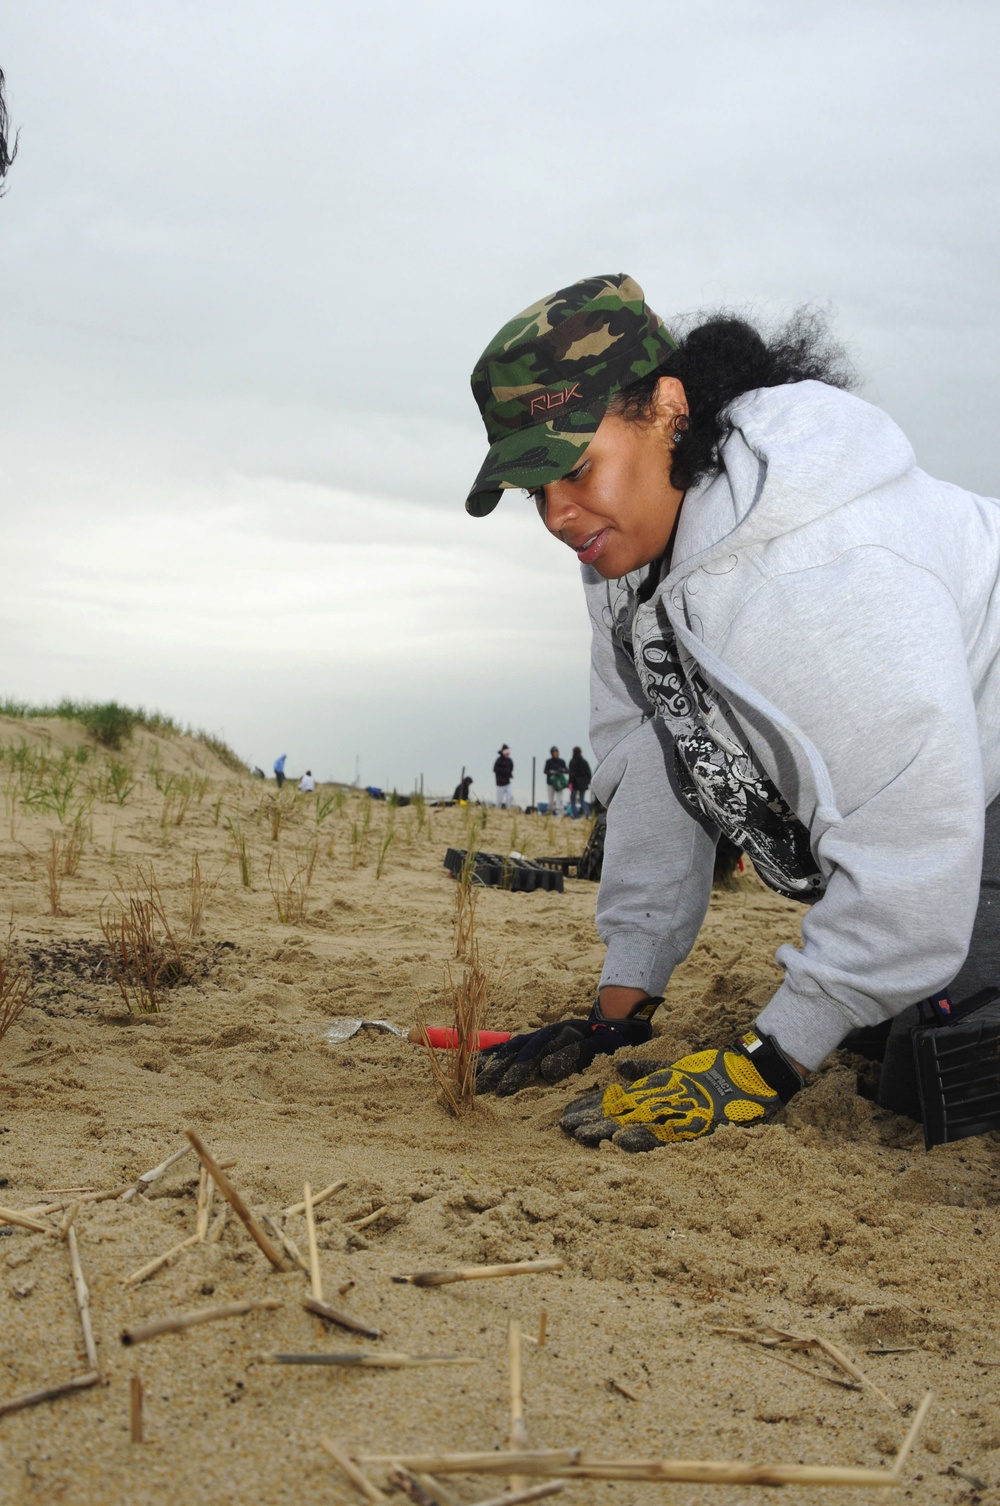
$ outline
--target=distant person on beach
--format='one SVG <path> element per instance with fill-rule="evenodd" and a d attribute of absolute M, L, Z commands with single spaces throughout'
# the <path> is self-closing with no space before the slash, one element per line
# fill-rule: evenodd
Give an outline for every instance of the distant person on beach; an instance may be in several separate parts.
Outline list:
<path fill-rule="evenodd" d="M 300 779 L 297 790 L 301 793 L 312 793 L 315 789 L 315 781 L 310 770 L 307 770 Z"/>
<path fill-rule="evenodd" d="M 279 791 L 284 784 L 286 776 L 284 771 L 287 755 L 283 753 L 274 761 L 273 770 Z"/>
<path fill-rule="evenodd" d="M 455 788 L 452 799 L 456 801 L 463 801 L 468 802 L 470 798 L 469 792 L 474 781 L 472 776 L 466 775 Z"/>
<path fill-rule="evenodd" d="M 504 326 L 477 363 L 472 384 L 492 445 L 465 505 L 474 517 L 489 514 L 509 487 L 528 491 L 546 528 L 580 561 L 592 625 L 591 741 L 599 761 L 591 786 L 608 811 L 597 923 L 608 952 L 591 1015 L 524 1034 L 482 1056 L 480 1086 L 509 1094 L 539 1076 L 552 1082 L 590 1066 L 597 1055 L 646 1044 L 673 969 L 692 951 L 709 903 L 716 843 L 723 835 L 750 860 L 768 887 L 805 905 L 800 944 L 778 950 L 784 981 L 736 1040 L 699 1040 L 695 1052 L 627 1086 L 615 1083 L 582 1096 L 564 1113 L 562 1127 L 587 1145 L 609 1138 L 628 1151 L 704 1137 L 721 1124 L 756 1125 L 782 1109 L 840 1044 L 884 1055 L 877 1101 L 923 1120 L 928 1142 L 1000 1127 L 1000 1007 L 990 1001 L 1000 977 L 1000 506 L 918 470 L 910 443 L 888 415 L 851 393 L 852 377 L 817 316 L 801 313 L 774 334 L 722 312 L 671 335 L 629 276 L 588 277 L 540 301 Z M 945 1080 L 934 1064 L 938 1048 L 956 1067 Z"/>
<path fill-rule="evenodd" d="M 570 799 L 570 814 L 576 818 L 584 814 L 586 793 L 590 785 L 592 772 L 589 762 L 583 757 L 580 747 L 574 746 L 568 768 Z"/>
<path fill-rule="evenodd" d="M 548 812 L 560 816 L 564 814 L 565 793 L 569 780 L 567 765 L 559 754 L 558 747 L 552 746 L 549 757 L 544 764 L 543 772 L 546 780 L 548 793 Z"/>
<path fill-rule="evenodd" d="M 511 784 L 514 767 L 508 744 L 504 744 L 501 748 L 493 767 L 497 791 L 496 804 L 498 808 L 510 809 L 512 802 L 512 793 Z"/>

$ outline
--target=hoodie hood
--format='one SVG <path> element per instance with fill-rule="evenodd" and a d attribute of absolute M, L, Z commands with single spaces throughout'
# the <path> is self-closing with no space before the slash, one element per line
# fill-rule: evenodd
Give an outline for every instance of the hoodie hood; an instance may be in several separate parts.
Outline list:
<path fill-rule="evenodd" d="M 700 555 L 726 542 L 741 548 L 759 545 L 809 523 L 901 477 L 915 466 L 915 455 L 905 435 L 885 413 L 860 398 L 820 382 L 809 381 L 747 392 L 734 401 L 727 416 L 733 429 L 721 448 L 722 472 L 689 492 L 682 507 L 671 567 L 690 569 Z"/>

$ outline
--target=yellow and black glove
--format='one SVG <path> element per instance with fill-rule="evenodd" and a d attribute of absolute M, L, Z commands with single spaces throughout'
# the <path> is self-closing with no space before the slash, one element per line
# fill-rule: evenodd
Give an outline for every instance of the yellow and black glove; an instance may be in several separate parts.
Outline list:
<path fill-rule="evenodd" d="M 608 1138 L 627 1151 L 643 1151 L 708 1135 L 721 1124 L 752 1125 L 772 1116 L 804 1085 L 804 1078 L 772 1039 L 749 1029 L 726 1048 L 698 1051 L 625 1087 L 614 1084 L 587 1094 L 570 1105 L 560 1122 L 562 1128 L 586 1145 L 595 1145 Z"/>

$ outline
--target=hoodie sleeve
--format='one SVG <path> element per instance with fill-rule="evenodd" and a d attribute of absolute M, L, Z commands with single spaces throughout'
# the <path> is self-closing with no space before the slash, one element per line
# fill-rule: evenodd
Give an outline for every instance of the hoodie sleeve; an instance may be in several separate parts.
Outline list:
<path fill-rule="evenodd" d="M 952 596 L 934 575 L 882 548 L 854 549 L 829 565 L 778 577 L 763 586 L 737 616 L 723 654 L 727 663 L 787 718 L 828 777 L 827 801 L 815 801 L 794 762 L 794 739 L 774 738 L 774 719 L 743 713 L 741 720 L 759 759 L 811 830 L 814 851 L 828 882 L 824 895 L 803 918 L 801 949 L 788 945 L 777 952 L 786 979 L 757 1022 L 806 1068 L 815 1068 L 851 1029 L 881 1022 L 949 984 L 965 960 L 978 903 L 985 803 L 979 732 L 959 614 Z"/>
<path fill-rule="evenodd" d="M 586 566 L 583 575 L 592 628 L 590 739 L 598 761 L 590 787 L 608 811 L 603 867 L 597 905 L 597 928 L 608 949 L 600 984 L 640 988 L 654 996 L 662 994 L 674 967 L 689 954 L 702 924 L 710 897 L 717 833 L 708 823 L 697 820 L 678 796 L 673 771 L 673 747 L 668 733 L 652 715 L 632 663 L 612 634 L 607 582 Z"/>

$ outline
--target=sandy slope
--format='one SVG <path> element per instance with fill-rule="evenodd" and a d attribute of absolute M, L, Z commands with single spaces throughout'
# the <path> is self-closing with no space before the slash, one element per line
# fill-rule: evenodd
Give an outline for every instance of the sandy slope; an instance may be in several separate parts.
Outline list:
<path fill-rule="evenodd" d="M 915 1501 L 998 1501 L 1000 1481 L 999 1369 L 996 1333 L 998 1141 L 992 1137 L 924 1153 L 918 1130 L 855 1096 L 856 1062 L 837 1057 L 776 1124 L 638 1158 L 581 1149 L 555 1127 L 563 1103 L 611 1069 L 482 1107 L 457 1124 L 436 1104 L 420 1049 L 368 1033 L 333 1048 L 322 1037 L 331 1016 L 364 1014 L 410 1025 L 419 1006 L 443 1022 L 443 972 L 451 959 L 454 886 L 440 866 L 446 844 L 461 841 L 462 813 L 434 813 L 430 832 L 401 810 L 380 880 L 374 871 L 386 810 L 378 807 L 363 859 L 351 868 L 351 829 L 363 807 L 356 797 L 317 828 L 314 802 L 289 798 L 275 845 L 260 783 L 235 779 L 198 743 L 139 734 L 125 757 L 138 782 L 123 806 L 94 798 L 78 875 L 65 880 L 59 916 L 50 915 L 42 857 L 59 820 L 9 799 L 0 841 L 3 911 L 14 906 L 16 947 L 37 973 L 35 1001 L 0 1046 L 0 1202 L 28 1207 L 49 1187 L 122 1185 L 163 1158 L 193 1124 L 219 1154 L 238 1159 L 232 1175 L 254 1206 L 273 1211 L 339 1176 L 348 1186 L 319 1210 L 321 1255 L 328 1293 L 353 1280 L 347 1302 L 379 1325 L 392 1349 L 477 1357 L 469 1368 L 353 1373 L 261 1366 L 262 1349 L 348 1349 L 358 1343 L 300 1309 L 301 1275 L 275 1275 L 237 1222 L 136 1289 L 120 1278 L 194 1230 L 195 1164 L 188 1157 L 143 1200 L 85 1206 L 77 1221 L 106 1386 L 0 1420 L 0 1501 L 127 1503 L 360 1500 L 315 1443 L 320 1432 L 370 1450 L 499 1447 L 506 1437 L 505 1321 L 513 1314 L 532 1332 L 546 1307 L 550 1342 L 526 1354 L 527 1429 L 533 1445 L 589 1444 L 610 1453 L 880 1465 L 907 1425 L 874 1397 L 806 1376 L 714 1328 L 772 1323 L 832 1336 L 906 1409 L 932 1385 L 939 1396 L 906 1484 Z M 513 1026 L 587 1008 L 600 965 L 593 886 L 569 882 L 564 896 L 483 892 L 478 905 L 479 941 L 494 960 L 492 1024 Z M 775 984 L 774 948 L 796 934 L 797 909 L 750 883 L 716 898 L 697 949 L 675 980 L 654 1053 L 663 1057 L 745 1023 Z M 0 1238 L 0 1398 L 80 1372 L 85 1363 L 64 1245 L 19 1230 Z M 130 1020 L 101 960 L 98 906 L 114 887 L 126 894 L 139 863 L 153 865 L 179 936 L 187 927 L 192 853 L 213 882 L 202 937 L 188 945 L 192 981 L 170 991 L 161 1014 Z M 268 1293 L 283 1297 L 284 1307 L 123 1349 L 122 1325 L 178 1308 Z M 566 1274 L 425 1290 L 391 1284 L 394 1271 L 558 1253 Z M 594 1484 L 573 1486 L 571 1499 L 697 1502 L 779 1498 L 777 1491 Z M 267 859 L 278 849 L 289 874 L 319 836 L 305 924 L 281 925 L 267 881 Z M 580 828 L 492 814 L 484 845 L 572 851 Z M 65 724 L 0 724 L 0 741 L 75 747 L 86 739 Z M 179 824 L 162 823 L 167 779 L 188 772 L 207 781 Z M 128 1443 L 128 1384 L 137 1372 L 147 1388 L 146 1444 Z M 242 887 L 227 821 L 237 823 L 249 842 L 254 887 Z M 783 1499 L 857 1501 L 865 1492 L 793 1490 Z M 494 1494 L 496 1481 L 455 1484 L 464 1502 Z M 102 767 L 97 753 L 81 769 L 78 799 Z M 384 1204 L 385 1212 L 361 1234 L 349 1226 Z M 908 1352 L 869 1357 L 879 1345 Z"/>

